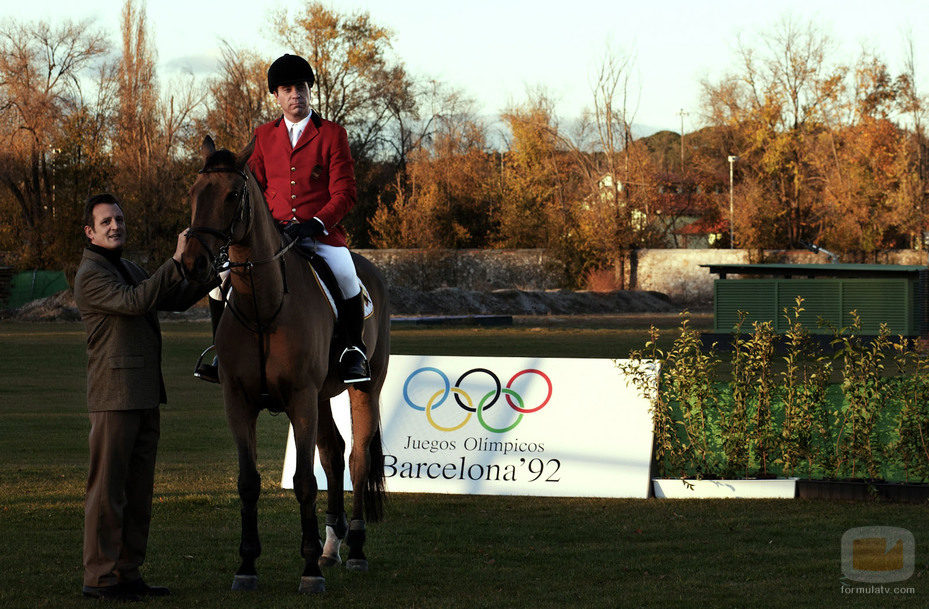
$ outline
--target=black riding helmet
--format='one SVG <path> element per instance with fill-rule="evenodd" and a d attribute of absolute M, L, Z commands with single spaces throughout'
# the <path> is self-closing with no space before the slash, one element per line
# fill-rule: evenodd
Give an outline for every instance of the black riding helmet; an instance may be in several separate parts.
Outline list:
<path fill-rule="evenodd" d="M 314 73 L 307 61 L 303 58 L 296 55 L 285 54 L 273 62 L 269 68 L 267 74 L 269 92 L 274 94 L 278 86 L 295 84 L 304 81 L 308 83 L 308 87 L 312 88 L 315 81 Z"/>

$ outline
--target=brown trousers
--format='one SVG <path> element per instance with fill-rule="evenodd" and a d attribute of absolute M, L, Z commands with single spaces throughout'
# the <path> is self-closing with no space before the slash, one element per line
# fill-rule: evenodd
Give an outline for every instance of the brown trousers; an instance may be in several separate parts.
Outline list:
<path fill-rule="evenodd" d="M 155 463 L 160 430 L 160 409 L 90 412 L 91 431 L 89 435 L 90 463 L 85 502 L 85 517 L 83 551 L 84 576 L 82 585 L 98 587 L 136 580 L 140 577 L 139 569 L 145 558 L 151 516 Z"/>

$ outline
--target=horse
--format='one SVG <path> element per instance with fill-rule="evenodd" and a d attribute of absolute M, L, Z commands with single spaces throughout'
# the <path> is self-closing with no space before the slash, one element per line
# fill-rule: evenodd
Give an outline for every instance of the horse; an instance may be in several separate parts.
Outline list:
<path fill-rule="evenodd" d="M 247 165 L 255 141 L 237 154 L 225 149 L 218 150 L 208 135 L 200 148 L 204 165 L 190 190 L 191 222 L 182 259 L 183 273 L 191 280 L 214 283 L 221 268 L 231 270 L 226 309 L 216 330 L 215 343 L 226 416 L 238 453 L 238 491 L 241 503 L 240 565 L 233 579 L 233 590 L 253 590 L 258 584 L 256 561 L 262 551 L 256 517 L 261 480 L 256 465 L 256 422 L 261 410 L 285 412 L 293 427 L 296 451 L 294 490 L 299 506 L 302 535 L 300 551 L 305 562 L 298 589 L 301 593 L 322 593 L 326 586 L 321 568 L 340 564 L 340 543 L 344 539 L 349 549 L 345 568 L 367 572 L 368 562 L 363 550 L 366 521 L 380 521 L 385 497 L 384 466 L 379 413 L 379 396 L 386 376 L 389 354 L 389 296 L 383 277 L 369 260 L 352 253 L 357 271 L 374 304 L 374 312 L 365 320 L 364 334 L 372 380 L 349 387 L 352 445 L 349 461 L 353 497 L 351 520 L 346 519 L 343 484 L 345 443 L 333 419 L 330 398 L 347 389 L 340 379 L 333 343 L 336 315 L 309 265 L 277 227 L 260 188 Z M 321 545 L 316 510 L 317 484 L 314 473 L 315 446 L 327 478 L 326 545 Z"/>

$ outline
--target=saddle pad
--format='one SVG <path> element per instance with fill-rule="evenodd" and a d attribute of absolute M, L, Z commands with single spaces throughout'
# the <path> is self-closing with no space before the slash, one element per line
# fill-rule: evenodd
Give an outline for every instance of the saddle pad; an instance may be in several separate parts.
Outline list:
<path fill-rule="evenodd" d="M 307 261 L 315 279 L 317 284 L 322 292 L 326 297 L 334 316 L 338 319 L 338 310 L 332 293 L 326 283 L 322 279 L 312 263 Z M 359 280 L 361 287 L 361 291 L 362 297 L 364 318 L 367 319 L 373 315 L 373 302 L 365 285 Z"/>

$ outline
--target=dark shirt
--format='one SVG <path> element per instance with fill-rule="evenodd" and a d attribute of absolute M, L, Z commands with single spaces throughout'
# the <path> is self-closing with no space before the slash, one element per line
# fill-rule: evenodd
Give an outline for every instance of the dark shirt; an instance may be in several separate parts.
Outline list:
<path fill-rule="evenodd" d="M 138 284 L 132 277 L 126 268 L 122 261 L 123 248 L 114 249 L 110 249 L 99 246 L 95 244 L 88 244 L 87 249 L 103 256 L 115 267 L 126 282 L 130 285 L 134 286 Z"/>

